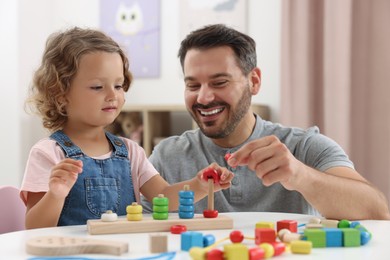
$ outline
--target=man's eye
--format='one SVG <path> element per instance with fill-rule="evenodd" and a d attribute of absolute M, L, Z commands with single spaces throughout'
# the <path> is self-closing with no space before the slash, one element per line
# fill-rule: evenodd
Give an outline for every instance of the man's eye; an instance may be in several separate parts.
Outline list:
<path fill-rule="evenodd" d="M 198 84 L 188 84 L 187 83 L 186 88 L 190 90 L 195 90 L 199 88 L 201 86 Z"/>
<path fill-rule="evenodd" d="M 217 81 L 212 83 L 213 86 L 220 87 L 224 86 L 228 84 L 228 81 L 226 80 L 222 81 Z"/>

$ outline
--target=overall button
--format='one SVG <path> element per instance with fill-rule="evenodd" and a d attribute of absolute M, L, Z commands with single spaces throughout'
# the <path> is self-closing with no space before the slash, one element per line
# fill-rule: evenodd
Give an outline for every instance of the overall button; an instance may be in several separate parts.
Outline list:
<path fill-rule="evenodd" d="M 65 146 L 69 147 L 73 146 L 73 143 L 69 141 L 65 141 L 64 144 Z"/>
<path fill-rule="evenodd" d="M 122 142 L 118 140 L 115 140 L 114 143 L 119 146 L 122 146 Z"/>

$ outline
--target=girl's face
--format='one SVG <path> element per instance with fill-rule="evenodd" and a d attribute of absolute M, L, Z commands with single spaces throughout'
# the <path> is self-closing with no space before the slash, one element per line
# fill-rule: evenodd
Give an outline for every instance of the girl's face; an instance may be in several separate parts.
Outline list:
<path fill-rule="evenodd" d="M 79 63 L 79 69 L 71 83 L 69 91 L 66 97 L 67 102 L 66 109 L 68 119 L 65 127 L 81 128 L 98 127 L 104 127 L 113 122 L 120 112 L 125 100 L 125 93 L 122 86 L 124 81 L 123 68 L 123 63 L 119 53 L 97 52 L 93 52 L 82 56 Z"/>

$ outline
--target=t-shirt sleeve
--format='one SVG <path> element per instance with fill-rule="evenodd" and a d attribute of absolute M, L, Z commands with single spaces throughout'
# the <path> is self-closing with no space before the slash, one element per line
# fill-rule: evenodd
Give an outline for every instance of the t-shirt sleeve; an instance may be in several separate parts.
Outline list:
<path fill-rule="evenodd" d="M 65 158 L 64 152 L 62 150 L 56 143 L 55 141 L 47 138 L 41 140 L 31 148 L 29 156 L 26 165 L 24 176 L 21 187 L 21 191 L 20 195 L 23 200 L 26 204 L 28 192 L 48 192 L 48 185 L 51 172 L 51 169 L 62 160 Z"/>
<path fill-rule="evenodd" d="M 307 131 L 306 137 L 301 140 L 298 146 L 301 154 L 305 163 L 306 164 L 320 171 L 325 171 L 330 168 L 335 167 L 345 167 L 354 168 L 354 165 L 340 145 L 330 138 L 321 134 L 317 132 L 315 133 L 311 129 Z"/>
<path fill-rule="evenodd" d="M 158 172 L 150 162 L 146 156 L 144 149 L 135 142 L 131 140 L 124 138 L 124 140 L 128 148 L 129 152 L 129 159 L 131 163 L 131 170 L 134 189 L 134 192 L 137 198 L 137 201 L 140 201 L 140 188 L 149 180 L 154 176 L 158 174 Z"/>

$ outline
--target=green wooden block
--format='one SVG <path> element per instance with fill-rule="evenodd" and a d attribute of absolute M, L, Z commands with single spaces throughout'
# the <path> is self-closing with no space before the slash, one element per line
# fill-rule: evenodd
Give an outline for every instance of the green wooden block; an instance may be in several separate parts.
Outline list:
<path fill-rule="evenodd" d="M 357 247 L 361 245 L 361 241 L 360 232 L 358 229 L 352 228 L 341 228 L 341 229 L 343 233 L 343 246 L 346 247 Z"/>
<path fill-rule="evenodd" d="M 305 229 L 304 232 L 304 236 L 305 240 L 313 242 L 312 243 L 313 248 L 319 248 L 326 247 L 326 232 L 324 231 L 326 230 L 314 228 L 316 229 Z"/>

